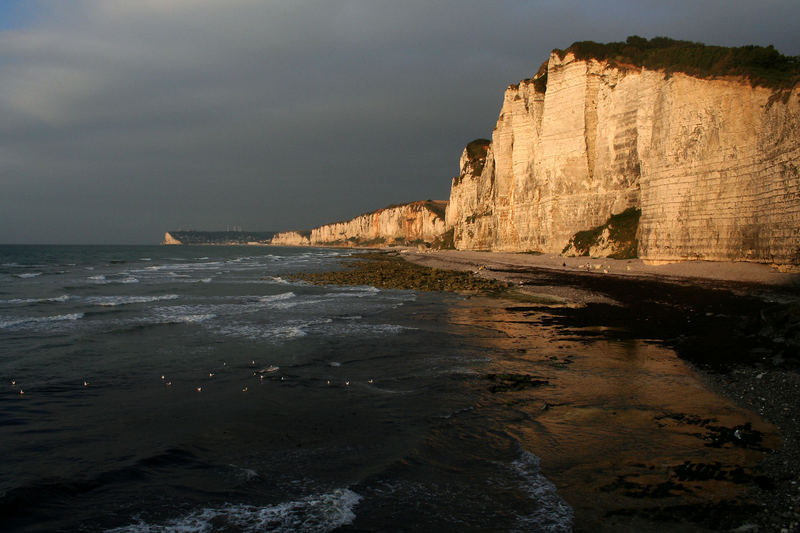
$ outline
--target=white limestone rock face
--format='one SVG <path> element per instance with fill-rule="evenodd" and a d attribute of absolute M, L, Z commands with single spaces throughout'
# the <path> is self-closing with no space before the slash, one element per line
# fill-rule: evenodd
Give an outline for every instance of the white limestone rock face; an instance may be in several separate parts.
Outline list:
<path fill-rule="evenodd" d="M 273 236 L 270 244 L 278 246 L 306 246 L 310 245 L 309 235 L 305 232 L 293 231 L 289 231 L 285 232 L 280 232 Z"/>
<path fill-rule="evenodd" d="M 509 87 L 480 174 L 462 157 L 460 175 L 453 180 L 447 215 L 448 228 L 453 228 L 456 248 L 560 253 L 574 233 L 600 225 L 610 216 L 635 206 L 641 209 L 639 256 L 650 261 L 711 260 L 753 261 L 791 265 L 800 263 L 800 87 L 776 95 L 772 89 L 753 87 L 744 79 L 707 80 L 631 67 L 623 69 L 593 60 L 578 60 L 569 52 L 563 58 L 553 53 L 545 70 L 534 78 Z"/>
<path fill-rule="evenodd" d="M 165 234 L 163 240 L 161 244 L 164 245 L 182 245 L 183 243 L 179 240 L 173 237 L 170 232 L 165 232 Z"/>
<path fill-rule="evenodd" d="M 356 217 L 347 221 L 324 225 L 312 230 L 309 240 L 310 244 L 316 246 L 332 245 L 375 246 L 406 243 L 430 243 L 441 237 L 445 230 L 444 214 L 446 201 L 422 201 L 390 207 Z"/>
<path fill-rule="evenodd" d="M 456 248 L 465 249 L 487 250 L 492 249 L 495 224 L 493 200 L 494 172 L 494 158 L 489 141 L 475 140 L 464 149 L 460 161 L 460 174 L 452 180 L 451 193 L 446 212 L 446 226 L 453 229 Z"/>

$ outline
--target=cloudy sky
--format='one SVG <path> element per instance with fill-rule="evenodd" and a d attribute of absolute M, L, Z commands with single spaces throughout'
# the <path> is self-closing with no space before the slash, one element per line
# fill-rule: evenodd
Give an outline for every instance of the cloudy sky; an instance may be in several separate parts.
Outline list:
<path fill-rule="evenodd" d="M 773 44 L 784 54 L 800 55 L 800 4 L 797 0 L 587 1 L 565 0 L 0 0 L 0 243 L 157 243 L 167 228 L 219 230 L 235 224 L 254 231 L 308 228 L 395 203 L 423 199 L 446 199 L 464 145 L 474 138 L 490 136 L 506 85 L 531 76 L 553 48 L 564 48 L 576 40 L 617 41 L 634 34 L 650 37 L 661 35 L 721 45 Z"/>

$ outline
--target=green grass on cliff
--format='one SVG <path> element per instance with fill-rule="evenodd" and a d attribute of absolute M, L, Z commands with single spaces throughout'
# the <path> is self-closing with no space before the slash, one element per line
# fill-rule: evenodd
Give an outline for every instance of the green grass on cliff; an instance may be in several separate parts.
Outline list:
<path fill-rule="evenodd" d="M 574 42 L 568 49 L 554 51 L 562 58 L 570 51 L 579 59 L 595 59 L 622 66 L 627 64 L 667 72 L 681 72 L 698 77 L 742 76 L 748 78 L 752 85 L 780 89 L 790 87 L 800 81 L 800 56 L 784 56 L 771 45 L 766 47 L 751 45 L 736 47 L 713 46 L 695 42 L 676 40 L 665 37 L 655 37 L 649 40 L 638 36 L 629 36 L 625 42 L 599 43 L 591 41 Z"/>
<path fill-rule="evenodd" d="M 604 224 L 575 234 L 562 252 L 566 254 L 571 246 L 579 256 L 588 256 L 591 247 L 597 245 L 600 237 L 605 229 L 609 229 L 609 240 L 617 244 L 615 252 L 608 257 L 616 259 L 631 259 L 637 257 L 638 247 L 637 233 L 642 210 L 632 207 L 618 214 L 612 215 Z"/>

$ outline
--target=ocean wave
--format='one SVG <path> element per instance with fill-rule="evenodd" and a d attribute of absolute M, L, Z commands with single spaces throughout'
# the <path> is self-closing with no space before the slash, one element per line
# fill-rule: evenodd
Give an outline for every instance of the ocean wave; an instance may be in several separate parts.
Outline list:
<path fill-rule="evenodd" d="M 538 503 L 537 512 L 523 516 L 518 517 L 516 531 L 528 531 L 533 530 L 557 533 L 567 533 L 573 530 L 574 511 L 565 501 L 558 496 L 556 487 L 541 471 L 540 459 L 530 452 L 520 449 L 519 457 L 511 463 L 510 467 L 517 475 L 520 481 L 519 485 L 534 500 Z"/>
<path fill-rule="evenodd" d="M 320 333 L 330 336 L 347 336 L 351 335 L 360 336 L 373 336 L 396 335 L 406 331 L 414 331 L 416 328 L 392 324 L 378 324 L 356 323 L 349 320 L 346 324 L 334 322 L 329 326 L 325 327 Z"/>
<path fill-rule="evenodd" d="M 251 532 L 271 531 L 276 532 L 325 532 L 332 531 L 344 525 L 351 524 L 355 517 L 354 509 L 361 499 L 360 495 L 348 489 L 336 489 L 328 493 L 312 495 L 297 501 L 291 501 L 263 507 L 239 504 L 229 504 L 218 507 L 199 509 L 179 518 L 172 519 L 161 524 L 153 524 L 142 521 L 126 526 L 109 530 L 108 533 L 205 532 L 215 530 Z"/>
<path fill-rule="evenodd" d="M 38 317 L 12 318 L 4 317 L 0 317 L 0 328 L 11 328 L 21 326 L 23 327 L 37 324 L 78 320 L 84 317 L 84 313 L 73 313 L 69 314 Z"/>
<path fill-rule="evenodd" d="M 189 323 L 199 323 L 216 318 L 216 315 L 212 313 L 198 313 L 196 314 L 177 314 L 169 316 L 164 316 L 160 323 L 168 324 Z"/>
<path fill-rule="evenodd" d="M 43 274 L 41 273 L 43 272 L 28 272 L 24 273 L 14 274 L 15 277 L 23 279 L 28 279 L 37 277 Z"/>
<path fill-rule="evenodd" d="M 57 303 L 64 302 L 68 301 L 70 297 L 67 295 L 62 295 L 62 296 L 50 298 L 17 298 L 4 300 L 0 300 L 0 304 L 25 304 L 48 303 Z"/>
<path fill-rule="evenodd" d="M 274 295 L 265 295 L 256 297 L 259 302 L 265 303 L 288 300 L 296 297 L 296 293 L 289 291 L 291 292 L 282 293 Z"/>
<path fill-rule="evenodd" d="M 250 324 L 228 324 L 226 325 L 216 325 L 213 329 L 214 333 L 221 335 L 244 338 L 254 340 L 287 340 L 306 336 L 308 334 L 305 328 L 309 324 L 288 324 L 272 325 Z"/>
<path fill-rule="evenodd" d="M 100 274 L 100 275 L 89 276 L 87 279 L 93 283 L 102 284 L 108 284 L 115 283 L 128 284 L 139 283 L 139 279 L 132 276 L 127 276 L 123 278 L 119 279 L 109 279 L 104 275 Z"/>
<path fill-rule="evenodd" d="M 148 303 L 157 301 L 172 300 L 178 299 L 180 295 L 174 294 L 167 294 L 169 295 L 149 296 L 99 296 L 85 298 L 88 303 L 104 306 L 114 306 L 141 303 Z"/>

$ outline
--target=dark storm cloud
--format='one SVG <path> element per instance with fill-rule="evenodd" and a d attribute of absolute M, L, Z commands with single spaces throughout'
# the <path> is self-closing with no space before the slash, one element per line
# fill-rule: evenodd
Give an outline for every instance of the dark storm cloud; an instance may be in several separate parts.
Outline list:
<path fill-rule="evenodd" d="M 774 43 L 783 53 L 800 54 L 795 28 L 800 9 L 796 2 L 742 2 L 398 1 L 112 0 L 27 3 L 25 25 L 0 30 L 0 242 L 155 242 L 169 228 L 224 229 L 228 224 L 263 230 L 309 227 L 401 201 L 447 197 L 462 146 L 475 137 L 490 136 L 506 85 L 533 74 L 552 48 L 564 47 L 577 40 L 620 40 L 631 34 L 661 35 L 725 45 Z"/>

